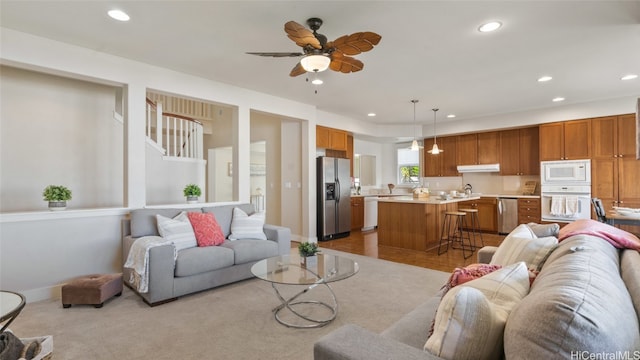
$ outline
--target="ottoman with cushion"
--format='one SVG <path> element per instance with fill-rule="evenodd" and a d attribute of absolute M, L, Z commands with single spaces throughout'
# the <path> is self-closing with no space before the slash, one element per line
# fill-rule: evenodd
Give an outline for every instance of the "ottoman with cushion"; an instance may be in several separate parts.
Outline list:
<path fill-rule="evenodd" d="M 123 290 L 122 273 L 114 274 L 96 274 L 79 277 L 73 280 L 62 287 L 62 303 L 64 308 L 68 308 L 73 304 L 77 304 L 93 305 L 97 308 L 101 308 L 105 301 L 115 296 L 120 296 Z"/>

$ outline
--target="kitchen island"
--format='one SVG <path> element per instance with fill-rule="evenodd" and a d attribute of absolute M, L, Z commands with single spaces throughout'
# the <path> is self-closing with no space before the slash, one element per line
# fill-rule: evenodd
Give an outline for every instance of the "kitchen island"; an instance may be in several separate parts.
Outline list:
<path fill-rule="evenodd" d="M 437 247 L 440 238 L 444 213 L 448 211 L 457 211 L 459 201 L 478 200 L 478 196 L 441 200 L 434 196 L 427 198 L 414 198 L 410 196 L 404 197 L 378 198 L 378 245 L 425 251 Z"/>

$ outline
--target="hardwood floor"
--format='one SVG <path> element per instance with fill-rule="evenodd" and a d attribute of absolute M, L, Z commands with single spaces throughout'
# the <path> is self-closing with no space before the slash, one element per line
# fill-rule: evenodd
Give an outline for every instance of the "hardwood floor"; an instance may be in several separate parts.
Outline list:
<path fill-rule="evenodd" d="M 346 252 L 402 263 L 448 272 L 452 271 L 457 267 L 462 267 L 477 262 L 476 252 L 468 260 L 463 258 L 462 250 L 454 249 L 450 248 L 445 254 L 438 255 L 436 248 L 428 251 L 417 251 L 378 245 L 377 230 L 363 232 L 357 231 L 352 231 L 349 237 L 334 240 L 318 242 L 321 248 L 333 249 Z M 499 245 L 504 238 L 504 235 L 487 234 L 483 234 L 484 245 L 491 245 L 495 246 Z"/>

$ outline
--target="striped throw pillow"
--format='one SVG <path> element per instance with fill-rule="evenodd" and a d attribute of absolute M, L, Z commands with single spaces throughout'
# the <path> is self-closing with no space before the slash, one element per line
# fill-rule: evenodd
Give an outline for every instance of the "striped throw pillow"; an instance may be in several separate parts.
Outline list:
<path fill-rule="evenodd" d="M 503 349 L 503 334 L 507 318 L 512 309 L 529 293 L 529 276 L 525 262 L 519 262 L 453 288 L 443 297 L 436 314 L 434 333 L 425 343 L 424 350 L 446 359 L 498 359 L 502 357 Z"/>
<path fill-rule="evenodd" d="M 177 251 L 188 248 L 194 247 L 198 246 L 193 228 L 186 213 L 182 212 L 172 219 L 156 214 L 159 235 L 173 243 Z"/>
<path fill-rule="evenodd" d="M 261 212 L 255 213 L 250 216 L 238 207 L 234 208 L 231 226 L 231 233 L 228 237 L 229 240 L 250 239 L 267 240 L 266 236 L 264 233 L 263 228 L 265 221 L 265 213 Z"/>

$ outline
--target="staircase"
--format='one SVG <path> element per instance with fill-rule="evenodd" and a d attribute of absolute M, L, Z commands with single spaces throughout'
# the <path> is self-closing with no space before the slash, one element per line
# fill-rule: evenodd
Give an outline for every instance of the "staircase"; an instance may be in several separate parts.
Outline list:
<path fill-rule="evenodd" d="M 146 104 L 147 104 L 146 113 L 147 118 L 146 125 L 146 133 L 147 141 L 159 151 L 168 159 L 188 159 L 203 160 L 203 126 L 201 122 L 187 116 L 167 112 L 163 112 L 163 103 L 160 101 L 155 102 L 147 97 Z"/>

